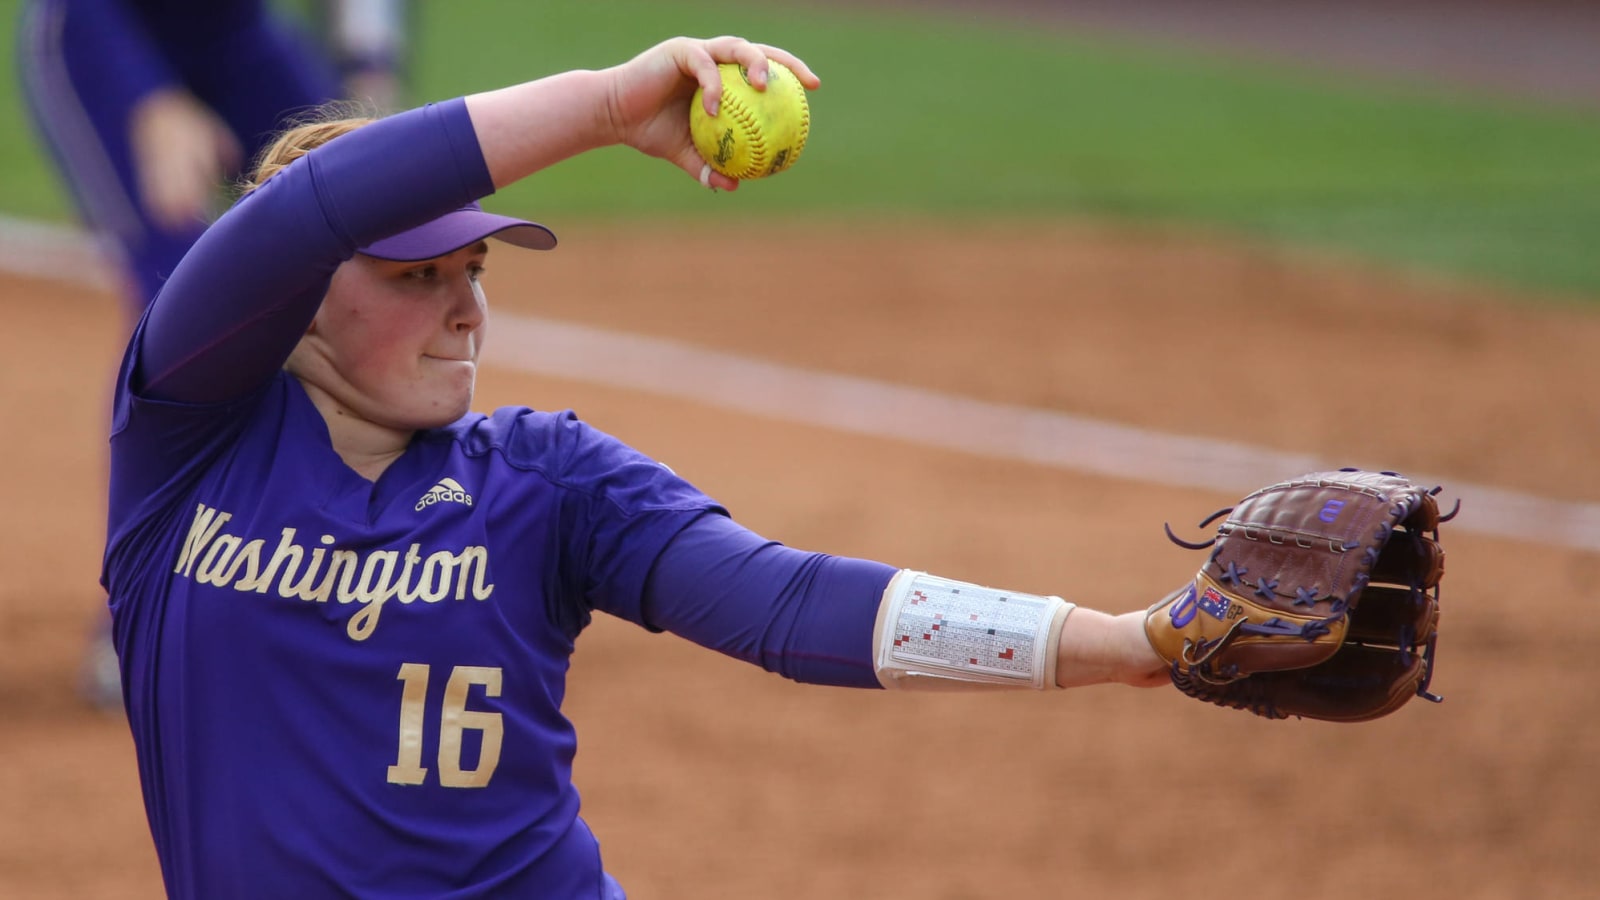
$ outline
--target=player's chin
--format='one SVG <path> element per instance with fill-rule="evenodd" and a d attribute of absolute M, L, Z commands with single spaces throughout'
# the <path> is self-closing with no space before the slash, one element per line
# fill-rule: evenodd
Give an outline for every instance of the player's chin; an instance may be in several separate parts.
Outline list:
<path fill-rule="evenodd" d="M 444 426 L 456 421 L 469 411 L 475 391 L 475 372 L 454 373 L 454 377 L 430 379 L 425 387 L 408 397 L 409 417 L 414 428 L 431 428 Z"/>

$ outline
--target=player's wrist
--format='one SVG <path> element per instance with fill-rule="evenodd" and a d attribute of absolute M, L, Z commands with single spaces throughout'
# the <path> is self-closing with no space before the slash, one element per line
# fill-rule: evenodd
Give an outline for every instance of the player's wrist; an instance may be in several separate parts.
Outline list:
<path fill-rule="evenodd" d="M 1146 613 L 1143 609 L 1116 616 L 1114 623 L 1122 660 L 1118 682 L 1137 687 L 1153 687 L 1171 684 L 1168 664 L 1157 652 L 1150 642 L 1144 624 Z"/>
<path fill-rule="evenodd" d="M 1141 611 L 1116 615 L 1079 607 L 1065 624 L 1057 650 L 1056 683 L 1061 688 L 1112 683 L 1143 687 L 1156 686 L 1168 682 L 1165 663 L 1154 651 L 1144 634 Z"/>

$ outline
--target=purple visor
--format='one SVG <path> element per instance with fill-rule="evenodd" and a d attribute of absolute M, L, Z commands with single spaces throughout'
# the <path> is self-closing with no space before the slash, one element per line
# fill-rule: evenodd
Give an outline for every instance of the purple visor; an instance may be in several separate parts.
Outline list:
<path fill-rule="evenodd" d="M 546 250 L 556 247 L 556 237 L 544 226 L 529 221 L 486 212 L 476 201 L 466 206 L 438 217 L 420 226 L 379 240 L 357 250 L 362 254 L 392 261 L 407 262 L 424 260 L 446 255 L 490 237 L 527 249 Z"/>

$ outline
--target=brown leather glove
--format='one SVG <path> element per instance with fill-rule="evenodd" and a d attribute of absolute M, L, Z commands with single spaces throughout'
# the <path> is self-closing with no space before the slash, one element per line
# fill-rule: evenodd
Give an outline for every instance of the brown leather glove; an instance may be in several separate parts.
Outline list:
<path fill-rule="evenodd" d="M 1441 517 L 1434 497 L 1440 489 L 1423 489 L 1398 474 L 1343 470 L 1311 474 L 1253 492 L 1231 509 L 1212 514 L 1201 527 L 1227 513 L 1214 539 L 1194 544 L 1167 535 L 1184 547 L 1212 550 L 1193 582 L 1150 608 L 1144 626 L 1152 647 L 1170 664 L 1173 683 L 1191 697 L 1273 718 L 1302 717 L 1345 722 L 1368 720 L 1392 713 L 1415 695 L 1439 701 L 1428 689 L 1433 670 L 1444 553 L 1438 541 L 1438 526 L 1457 512 Z"/>

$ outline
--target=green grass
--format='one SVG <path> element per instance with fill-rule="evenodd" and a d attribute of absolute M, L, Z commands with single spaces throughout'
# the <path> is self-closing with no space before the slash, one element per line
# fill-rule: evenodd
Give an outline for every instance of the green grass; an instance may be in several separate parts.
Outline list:
<path fill-rule="evenodd" d="M 64 219 L 67 214 L 64 188 L 44 159 L 44 152 L 33 133 L 25 112 L 16 63 L 16 29 L 20 15 L 21 0 L 0 0 L 0 213 L 38 218 Z"/>
<path fill-rule="evenodd" d="M 1600 115 L 1331 78 L 1128 45 L 1091 42 L 1068 32 L 1016 27 L 975 19 L 829 10 L 797 14 L 747 4 L 458 0 L 418 4 L 417 99 L 442 98 L 570 68 L 607 66 L 670 34 L 739 33 L 785 46 L 807 59 L 826 82 L 812 97 L 813 133 L 801 164 L 781 177 L 745 185 L 737 197 L 712 196 L 656 162 L 621 149 L 588 154 L 504 192 L 491 205 L 558 223 L 579 218 L 720 216 L 853 217 L 1102 217 L 1171 220 L 1230 229 L 1265 239 L 1341 249 L 1396 263 L 1495 281 L 1600 296 Z M 0 136 L 0 208 L 29 215 L 63 215 L 59 189 L 27 146 Z M 0 98 L 0 125 L 12 125 L 14 97 Z"/>

